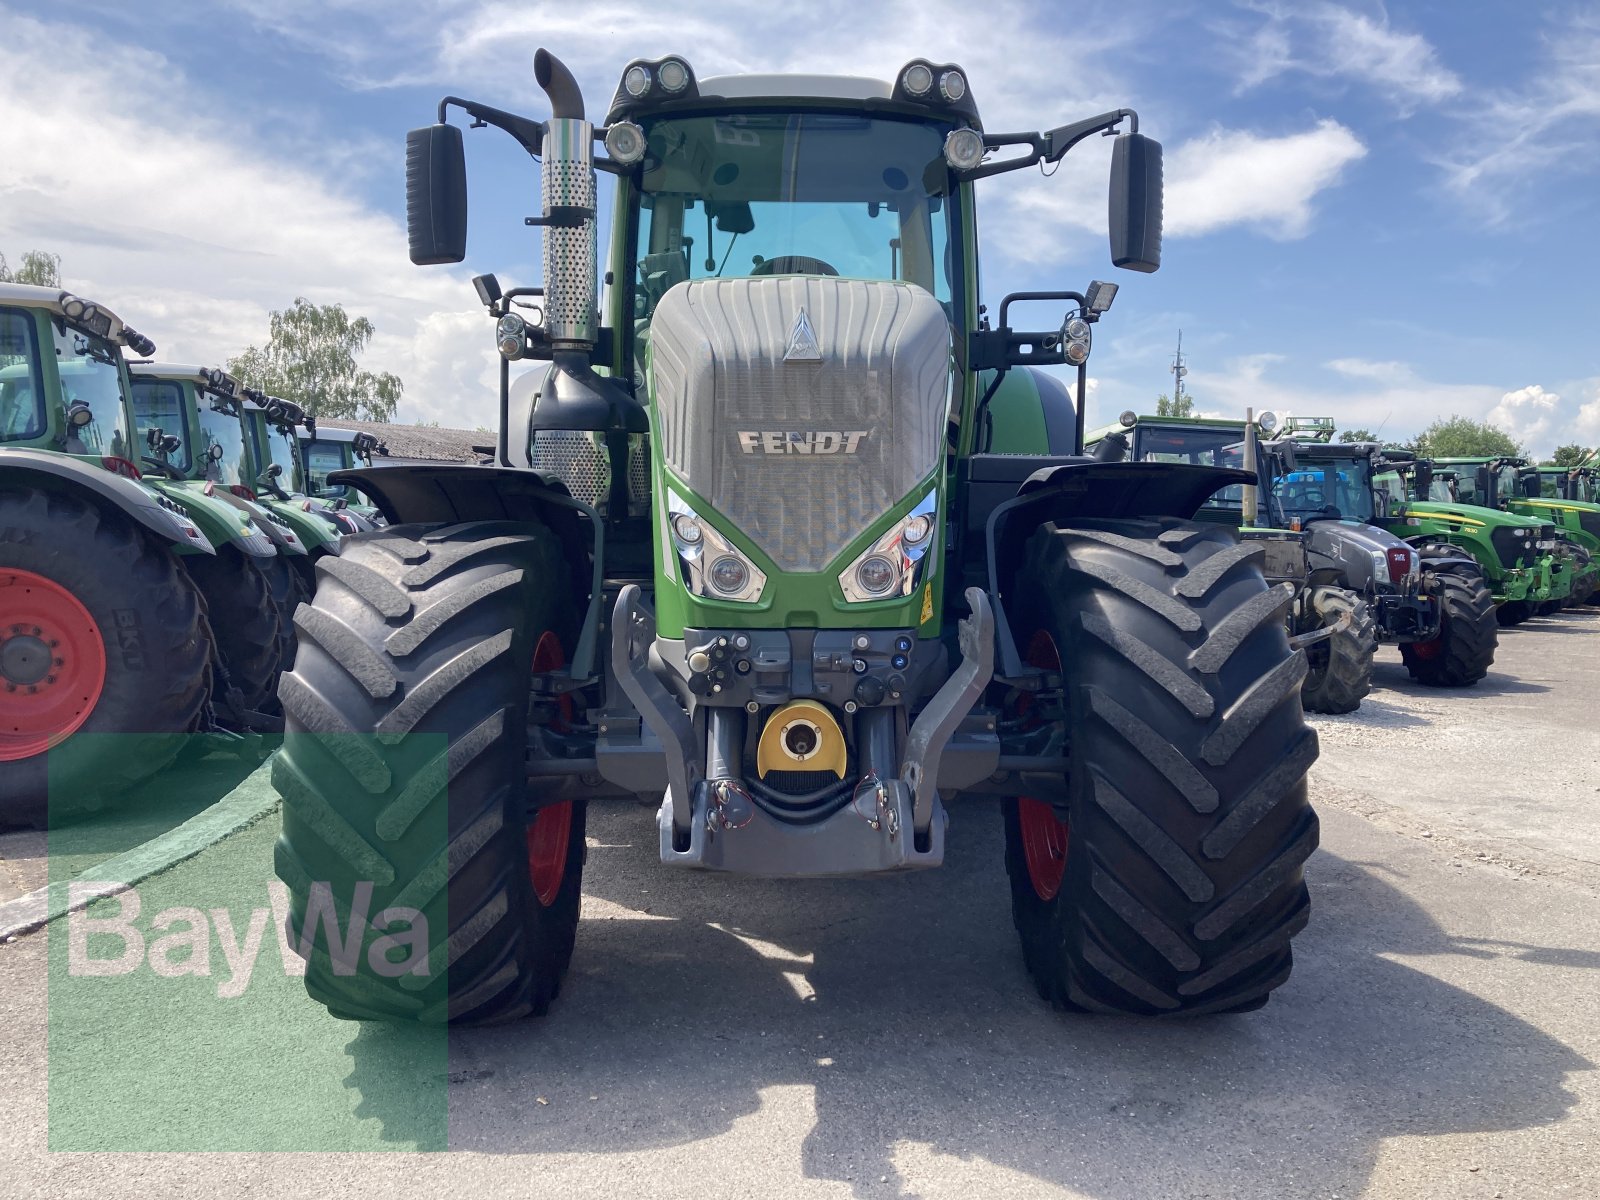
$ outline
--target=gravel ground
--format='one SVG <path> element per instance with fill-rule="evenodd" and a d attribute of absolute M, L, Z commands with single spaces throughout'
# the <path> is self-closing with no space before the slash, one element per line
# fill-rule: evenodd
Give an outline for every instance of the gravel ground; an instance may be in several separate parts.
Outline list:
<path fill-rule="evenodd" d="M 1325 843 L 1309 866 L 1315 910 L 1291 981 L 1261 1013 L 1172 1024 L 1058 1015 L 1032 997 L 1010 931 L 996 809 L 960 808 L 945 870 L 895 879 L 790 884 L 687 876 L 658 867 L 648 812 L 623 805 L 593 811 L 584 918 L 569 986 L 549 1019 L 434 1039 L 329 1021 L 287 988 L 247 995 L 220 1039 L 174 1007 L 166 1023 L 186 1029 L 185 1060 L 153 1025 L 131 1040 L 125 1012 L 73 1038 L 55 1013 L 54 1102 L 70 1094 L 73 1056 L 129 1058 L 138 1078 L 174 1070 L 173 1092 L 208 1068 L 233 1077 L 270 1063 L 286 1082 L 245 1087 L 234 1108 L 201 1090 L 188 1111 L 244 1130 L 292 1127 L 297 1110 L 322 1112 L 343 1141 L 399 1154 L 125 1154 L 46 1153 L 44 935 L 0 948 L 0 1111 L 11 1137 L 0 1171 L 0 1195 L 338 1195 L 368 1189 L 396 1195 L 709 1196 L 1436 1197 L 1585 1197 L 1600 1191 L 1600 904 L 1600 739 L 1593 717 L 1600 652 L 1600 609 L 1508 630 L 1488 686 L 1456 696 L 1412 689 L 1393 651 L 1383 650 L 1377 690 L 1358 717 L 1317 719 L 1325 751 L 1312 777 Z M 170 873 L 173 895 L 265 885 L 271 828 L 257 827 Z M 105 1087 L 108 1127 L 138 1133 L 138 1109 L 116 1084 Z M 446 1118 L 450 1155 L 405 1152 L 434 1143 Z"/>

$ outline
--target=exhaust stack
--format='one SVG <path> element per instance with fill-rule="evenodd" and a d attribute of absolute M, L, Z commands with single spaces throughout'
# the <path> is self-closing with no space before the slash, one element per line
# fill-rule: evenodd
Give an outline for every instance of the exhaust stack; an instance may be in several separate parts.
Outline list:
<path fill-rule="evenodd" d="M 543 253 L 545 328 L 555 349 L 592 350 L 598 339 L 599 319 L 597 308 L 596 180 L 593 156 L 593 125 L 585 119 L 581 92 L 571 72 L 555 57 L 541 48 L 534 57 L 535 80 L 549 97 L 553 115 L 546 125 L 543 141 L 542 193 L 544 234 Z M 575 211 L 586 214 L 574 219 Z"/>

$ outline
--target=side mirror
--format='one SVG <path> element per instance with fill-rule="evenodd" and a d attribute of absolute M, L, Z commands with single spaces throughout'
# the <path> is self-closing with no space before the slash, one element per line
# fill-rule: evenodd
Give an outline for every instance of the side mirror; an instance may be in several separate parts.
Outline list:
<path fill-rule="evenodd" d="M 284 470 L 282 465 L 278 463 L 272 463 L 267 469 L 266 474 L 271 478 L 275 480 L 282 476 Z"/>
<path fill-rule="evenodd" d="M 1114 266 L 1146 273 L 1154 272 L 1160 267 L 1163 206 L 1162 148 L 1158 141 L 1137 133 L 1121 134 L 1114 140 L 1109 195 L 1109 224 L 1111 258 Z"/>
<path fill-rule="evenodd" d="M 1433 479 L 1433 469 L 1431 463 L 1420 462 L 1416 464 L 1415 477 L 1415 495 L 1418 500 L 1425 501 L 1430 498 Z"/>
<path fill-rule="evenodd" d="M 747 234 L 753 232 L 755 226 L 752 209 L 748 202 L 740 201 L 727 201 L 719 205 L 715 212 L 715 225 L 718 231 L 731 234 Z"/>
<path fill-rule="evenodd" d="M 406 140 L 407 222 L 410 260 L 418 266 L 461 262 L 465 256 L 467 228 L 467 192 L 465 157 L 461 129 L 448 124 L 437 124 L 409 131 Z"/>
<path fill-rule="evenodd" d="M 1521 475 L 1521 479 L 1523 495 L 1528 498 L 1539 498 L 1542 494 L 1542 481 L 1537 471 L 1527 471 Z"/>

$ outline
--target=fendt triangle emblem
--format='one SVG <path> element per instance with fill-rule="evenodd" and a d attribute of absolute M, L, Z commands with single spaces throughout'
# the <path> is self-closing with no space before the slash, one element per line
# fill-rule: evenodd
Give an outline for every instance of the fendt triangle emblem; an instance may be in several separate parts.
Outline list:
<path fill-rule="evenodd" d="M 801 307 L 797 314 L 783 359 L 785 361 L 820 362 L 822 358 L 815 334 L 805 309 Z"/>

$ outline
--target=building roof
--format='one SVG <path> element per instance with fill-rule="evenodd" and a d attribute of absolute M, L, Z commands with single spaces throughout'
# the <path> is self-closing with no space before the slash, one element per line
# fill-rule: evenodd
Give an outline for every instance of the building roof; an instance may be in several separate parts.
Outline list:
<path fill-rule="evenodd" d="M 336 429 L 371 433 L 388 447 L 388 458 L 435 461 L 477 463 L 480 457 L 472 449 L 474 444 L 494 443 L 495 437 L 493 433 L 424 425 L 384 423 L 337 418 L 318 418 L 318 429 Z M 374 463 L 382 463 L 382 456 L 374 456 Z"/>

